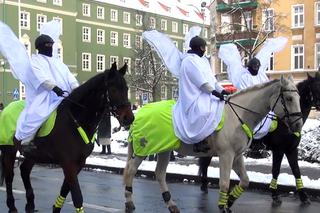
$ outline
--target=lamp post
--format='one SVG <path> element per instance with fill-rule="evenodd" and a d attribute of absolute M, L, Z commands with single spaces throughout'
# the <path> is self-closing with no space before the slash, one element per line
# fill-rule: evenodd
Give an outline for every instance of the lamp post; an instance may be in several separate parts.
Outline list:
<path fill-rule="evenodd" d="M 202 25 L 202 35 L 204 38 L 205 34 L 204 36 L 205 21 L 205 10 L 206 2 L 202 2 L 200 6 L 201 6 L 201 9 L 200 9 L 196 6 L 192 4 L 187 4 L 187 6 L 191 6 L 192 7 L 201 15 L 203 20 Z"/>

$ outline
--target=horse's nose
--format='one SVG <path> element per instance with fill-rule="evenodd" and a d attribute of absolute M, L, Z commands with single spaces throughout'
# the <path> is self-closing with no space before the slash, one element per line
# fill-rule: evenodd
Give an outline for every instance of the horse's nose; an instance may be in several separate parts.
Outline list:
<path fill-rule="evenodd" d="M 134 115 L 133 114 L 129 116 L 125 116 L 124 121 L 124 125 L 129 125 L 133 123 L 134 119 Z"/>

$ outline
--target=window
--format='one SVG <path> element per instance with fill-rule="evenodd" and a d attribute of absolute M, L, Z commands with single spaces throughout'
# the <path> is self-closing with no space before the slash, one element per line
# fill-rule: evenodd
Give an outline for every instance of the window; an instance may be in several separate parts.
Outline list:
<path fill-rule="evenodd" d="M 138 26 L 142 26 L 142 15 L 138 14 L 136 14 L 136 25 Z"/>
<path fill-rule="evenodd" d="M 102 7 L 98 6 L 97 9 L 97 19 L 104 19 L 105 17 L 104 11 L 104 7 Z"/>
<path fill-rule="evenodd" d="M 30 28 L 30 13 L 25 11 L 21 11 L 20 16 L 20 23 L 21 29 L 29 30 Z"/>
<path fill-rule="evenodd" d="M 46 0 L 37 0 L 37 2 L 46 3 L 48 1 Z"/>
<path fill-rule="evenodd" d="M 242 16 L 241 17 L 241 31 L 245 31 L 252 30 L 253 26 L 252 16 L 252 12 L 250 11 L 244 11 Z"/>
<path fill-rule="evenodd" d="M 149 20 L 150 27 L 151 29 L 155 29 L 156 27 L 156 19 L 154 17 L 150 17 Z"/>
<path fill-rule="evenodd" d="M 141 74 L 142 66 L 141 59 L 135 59 L 135 68 L 134 66 L 135 70 L 135 73 L 136 75 L 140 75 Z"/>
<path fill-rule="evenodd" d="M 178 88 L 175 86 L 173 86 L 172 89 L 172 97 L 171 98 L 175 100 L 179 99 L 178 98 Z"/>
<path fill-rule="evenodd" d="M 274 28 L 274 10 L 272 9 L 266 9 L 265 11 L 264 9 L 263 18 L 263 23 L 261 24 L 264 24 L 264 30 L 267 31 L 272 31 L 276 30 Z"/>
<path fill-rule="evenodd" d="M 118 11 L 113 9 L 111 9 L 110 16 L 111 21 L 114 22 L 118 22 Z"/>
<path fill-rule="evenodd" d="M 61 29 L 60 33 L 62 36 L 63 32 L 63 19 L 58 17 L 53 17 L 53 20 L 55 20 L 59 22 L 60 24 L 60 29 Z"/>
<path fill-rule="evenodd" d="M 63 6 L 62 5 L 62 0 L 53 0 L 53 5 Z"/>
<path fill-rule="evenodd" d="M 113 46 L 118 46 L 118 32 L 111 31 L 110 34 L 110 45 Z"/>
<path fill-rule="evenodd" d="M 105 44 L 105 31 L 102 29 L 97 29 L 97 43 L 100 44 Z"/>
<path fill-rule="evenodd" d="M 31 56 L 31 47 L 30 38 L 27 34 L 23 34 L 20 40 L 23 44 L 24 45 L 29 56 Z"/>
<path fill-rule="evenodd" d="M 231 31 L 231 16 L 227 14 L 221 14 L 221 27 L 220 32 L 223 34 L 230 33 Z"/>
<path fill-rule="evenodd" d="M 118 56 L 110 56 L 110 68 L 114 62 L 118 63 Z"/>
<path fill-rule="evenodd" d="M 46 15 L 38 14 L 37 15 L 37 31 L 40 31 L 41 26 L 45 23 L 47 22 L 47 16 Z"/>
<path fill-rule="evenodd" d="M 89 27 L 82 27 L 82 41 L 85 42 L 91 42 L 91 28 Z"/>
<path fill-rule="evenodd" d="M 184 35 L 188 33 L 189 30 L 188 27 L 189 29 L 188 25 L 189 24 L 183 24 L 183 33 Z"/>
<path fill-rule="evenodd" d="M 123 22 L 126 24 L 130 24 L 130 19 L 131 17 L 129 12 L 123 12 Z"/>
<path fill-rule="evenodd" d="M 292 49 L 293 59 L 293 69 L 296 70 L 300 70 L 304 68 L 304 45 L 293 45 Z"/>
<path fill-rule="evenodd" d="M 162 19 L 161 22 L 161 30 L 162 30 L 166 31 L 167 29 L 167 20 Z"/>
<path fill-rule="evenodd" d="M 173 21 L 172 24 L 172 32 L 177 33 L 178 33 L 178 23 Z"/>
<path fill-rule="evenodd" d="M 82 7 L 82 12 L 83 16 L 88 16 L 89 18 L 90 14 L 90 5 L 88 4 L 84 4 L 83 2 Z"/>
<path fill-rule="evenodd" d="M 91 53 L 82 53 L 82 70 L 85 71 L 91 71 Z"/>
<path fill-rule="evenodd" d="M 123 64 L 125 64 L 126 63 L 128 67 L 128 73 L 131 74 L 131 58 L 127 57 L 124 57 L 123 60 Z"/>
<path fill-rule="evenodd" d="M 316 12 L 315 17 L 315 25 L 320 25 L 320 2 L 316 2 L 315 5 L 315 14 Z"/>
<path fill-rule="evenodd" d="M 320 65 L 320 43 L 316 43 L 315 46 L 315 60 L 316 64 L 315 65 L 315 69 L 319 69 Z"/>
<path fill-rule="evenodd" d="M 60 60 L 63 61 L 63 48 L 60 41 L 59 43 L 58 41 L 57 51 L 57 55 Z"/>
<path fill-rule="evenodd" d="M 208 28 L 203 28 L 203 34 L 204 38 L 208 38 Z"/>
<path fill-rule="evenodd" d="M 292 18 L 292 27 L 295 28 L 300 28 L 304 27 L 304 5 L 294 5 L 292 9 L 293 10 L 292 13 L 293 17 Z"/>
<path fill-rule="evenodd" d="M 103 72 L 105 69 L 105 55 L 97 54 L 96 58 L 96 62 L 97 64 L 96 63 L 97 72 Z"/>
<path fill-rule="evenodd" d="M 138 35 L 136 35 L 135 38 L 135 48 L 138 49 L 142 49 L 142 36 Z"/>
<path fill-rule="evenodd" d="M 167 86 L 163 85 L 161 87 L 161 100 L 166 100 L 167 98 Z"/>
<path fill-rule="evenodd" d="M 152 76 L 154 73 L 154 69 L 153 71 L 154 68 L 149 60 L 148 65 L 148 75 Z"/>
<path fill-rule="evenodd" d="M 268 71 L 273 71 L 274 69 L 274 53 L 272 53 L 270 59 L 268 69 Z"/>
<path fill-rule="evenodd" d="M 123 46 L 127 48 L 131 48 L 131 35 L 127 33 L 124 33 L 123 36 Z"/>

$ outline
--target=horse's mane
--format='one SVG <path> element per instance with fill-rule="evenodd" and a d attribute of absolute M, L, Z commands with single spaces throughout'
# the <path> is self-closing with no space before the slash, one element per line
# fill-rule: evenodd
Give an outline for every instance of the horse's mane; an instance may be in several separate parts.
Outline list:
<path fill-rule="evenodd" d="M 100 73 L 91 78 L 83 84 L 78 87 L 72 91 L 72 93 L 68 97 L 74 101 L 80 101 L 80 99 L 84 96 L 88 95 L 88 93 L 97 88 L 98 85 L 104 85 L 104 82 L 103 82 L 105 74 L 104 73 Z"/>
<path fill-rule="evenodd" d="M 276 82 L 280 81 L 279 79 L 275 79 L 270 81 L 260 84 L 255 85 L 251 87 L 250 87 L 240 90 L 232 95 L 232 97 L 235 97 L 247 92 L 262 88 L 263 88 L 275 83 Z"/>

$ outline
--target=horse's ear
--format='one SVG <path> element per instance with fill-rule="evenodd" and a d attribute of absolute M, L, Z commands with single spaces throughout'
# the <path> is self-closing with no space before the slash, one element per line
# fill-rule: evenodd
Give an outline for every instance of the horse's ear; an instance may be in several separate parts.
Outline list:
<path fill-rule="evenodd" d="M 110 70 L 106 70 L 105 73 L 108 78 L 112 78 L 116 73 L 117 71 L 117 67 L 116 62 L 114 62 L 111 67 Z"/>
<path fill-rule="evenodd" d="M 294 82 L 294 79 L 292 75 L 289 75 L 288 80 L 292 82 Z"/>
<path fill-rule="evenodd" d="M 288 84 L 288 80 L 290 80 L 290 75 L 288 79 L 283 76 L 284 75 L 281 75 L 280 82 L 282 86 L 286 86 Z"/>
<path fill-rule="evenodd" d="M 122 68 L 120 68 L 119 72 L 121 73 L 119 74 L 125 75 L 126 72 L 128 67 L 126 62 Z"/>
<path fill-rule="evenodd" d="M 117 66 L 116 62 L 114 62 L 111 67 L 111 70 L 117 70 Z"/>

